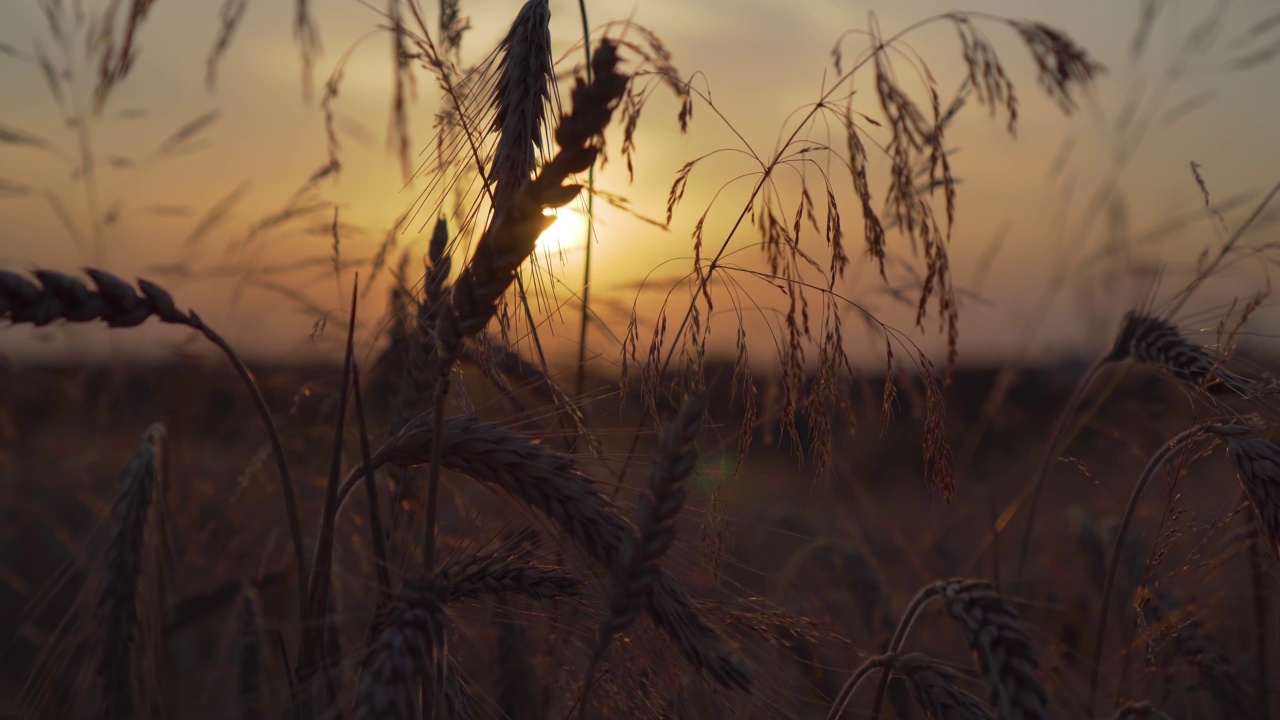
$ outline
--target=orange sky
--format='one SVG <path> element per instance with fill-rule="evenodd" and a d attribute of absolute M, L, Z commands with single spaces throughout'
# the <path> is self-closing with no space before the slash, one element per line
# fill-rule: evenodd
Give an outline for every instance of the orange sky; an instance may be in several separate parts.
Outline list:
<path fill-rule="evenodd" d="M 253 356 L 295 357 L 314 351 L 310 337 L 321 310 L 339 311 L 352 273 L 337 280 L 322 261 L 331 254 L 332 203 L 340 205 L 343 258 L 368 258 L 396 217 L 409 208 L 424 182 L 403 189 L 398 161 L 387 149 L 391 84 L 389 40 L 377 12 L 352 0 L 316 0 L 312 7 L 325 50 L 316 64 L 316 93 L 304 100 L 289 2 L 247 0 L 247 14 L 219 68 L 216 93 L 205 88 L 206 60 L 216 35 L 219 2 L 159 0 L 141 30 L 136 64 L 89 130 L 98 164 L 96 207 L 117 210 L 96 241 L 76 241 L 49 201 L 56 197 L 83 236 L 94 234 L 86 184 L 73 176 L 78 137 L 65 120 L 89 94 L 83 80 L 60 107 L 32 58 L 37 46 L 57 58 L 57 46 L 36 0 L 5 0 L 0 13 L 0 128 L 46 138 L 52 150 L 0 143 L 0 267 L 71 269 L 89 264 L 157 280 Z M 1153 269 L 1167 267 L 1166 292 L 1179 285 L 1177 270 L 1218 239 L 1188 165 L 1198 161 L 1216 201 L 1241 196 L 1254 202 L 1280 178 L 1274 118 L 1280 116 L 1280 64 L 1233 71 L 1230 64 L 1252 51 L 1280 48 L 1280 22 L 1256 40 L 1248 30 L 1276 12 L 1270 0 L 1235 1 L 1211 29 L 1207 3 L 1163 2 L 1147 47 L 1139 58 L 1130 53 L 1141 3 L 973 0 L 962 4 L 968 10 L 1043 21 L 1066 32 L 1110 69 L 1076 115 L 1066 119 L 1038 89 L 1029 56 L 1011 31 L 983 24 L 1021 93 L 1021 118 L 1017 140 L 975 103 L 966 108 L 951 130 L 955 172 L 962 180 L 952 254 L 958 287 L 969 290 L 962 318 L 962 353 L 973 360 L 1021 351 L 1031 330 L 1037 353 L 1096 345 L 1123 309 L 1143 297 Z M 723 147 L 769 155 L 798 107 L 814 100 L 832 71 L 830 51 L 841 31 L 868 27 L 866 4 L 769 0 L 637 0 L 633 3 L 587 2 L 593 24 L 630 18 L 661 35 L 681 73 L 697 75 L 739 137 L 705 105 L 696 106 L 691 132 L 679 135 L 670 96 L 659 92 L 641 118 L 635 181 L 629 183 L 614 134 L 600 185 L 651 218 L 662 218 L 673 174 L 687 160 Z M 690 267 L 690 232 L 703 209 L 715 199 L 706 227 L 707 244 L 719 244 L 750 189 L 753 164 L 744 153 L 722 153 L 700 166 L 669 232 L 603 207 L 599 212 L 594 291 L 605 326 L 594 330 L 593 351 L 613 361 L 638 281 L 665 290 Z M 350 49 L 337 104 L 344 171 L 336 182 L 323 181 L 314 198 L 326 207 L 309 218 L 260 235 L 250 254 L 227 254 L 260 218 L 277 210 L 327 157 L 324 122 L 317 103 L 322 82 Z M 162 328 L 119 332 L 0 329 L 0 353 L 12 356 L 62 356 L 93 351 L 128 356 L 144 345 L 168 353 L 187 336 Z M 955 91 L 963 68 L 954 31 L 941 23 L 909 36 L 910 47 L 929 64 L 944 96 Z M 464 38 L 463 62 L 477 62 L 493 49 L 520 3 L 463 0 L 474 27 Z M 910 328 L 912 313 L 886 296 L 854 238 L 848 292 L 885 320 Z M 1106 244 L 1127 250 L 1096 264 L 1041 316 L 1036 308 L 1051 270 Z M 321 259 L 316 270 L 267 278 L 307 297 L 313 309 L 218 268 L 230 262 L 261 268 L 306 259 Z M 575 337 L 581 248 L 553 261 L 565 307 L 550 335 Z M 877 22 L 886 33 L 953 7 L 933 0 L 908 0 L 876 8 Z M 415 148 L 431 143 L 436 84 L 422 72 L 411 116 Z M 554 50 L 564 54 L 580 37 L 576 3 L 552 0 Z M 217 120 L 178 153 L 156 155 L 165 138 L 193 119 L 216 110 Z M 188 243 L 198 219 L 240 187 L 240 199 L 222 223 Z M 1195 305 L 1184 326 L 1212 325 L 1211 310 L 1231 289 L 1222 285 Z M 1123 200 L 1088 220 L 1089 198 L 1111 180 Z M 779 305 L 779 291 L 759 282 L 742 290 L 768 312 Z M 385 274 L 360 315 L 372 331 L 385 296 Z M 1124 134 L 1124 119 L 1134 113 L 1151 125 L 1137 140 Z M 1257 266 L 1242 265 L 1236 278 L 1251 292 L 1262 276 Z M 107 2 L 62 0 L 70 17 L 80 5 L 93 17 Z M 160 271 L 183 261 L 205 277 L 183 279 Z M 874 95 L 870 73 L 855 83 L 859 107 Z M 882 198 L 887 180 L 873 163 L 872 190 Z M 1197 28 L 1212 30 L 1198 50 L 1186 44 Z M 1228 224 L 1241 221 L 1250 209 L 1247 203 L 1225 213 Z M 1150 245 L 1149 231 L 1169 224 L 1160 246 Z M 748 319 L 758 340 L 768 345 L 765 324 Z M 1166 78 L 1180 57 L 1187 63 L 1175 83 Z M 429 213 L 399 242 L 412 244 Z M 893 238 L 890 248 L 910 257 L 905 240 Z M 756 238 L 744 233 L 731 247 L 746 249 Z M 755 268 L 749 248 L 733 256 Z M 851 234 L 862 224 L 851 214 L 844 226 Z M 656 311 L 650 299 L 638 304 L 647 317 Z"/>

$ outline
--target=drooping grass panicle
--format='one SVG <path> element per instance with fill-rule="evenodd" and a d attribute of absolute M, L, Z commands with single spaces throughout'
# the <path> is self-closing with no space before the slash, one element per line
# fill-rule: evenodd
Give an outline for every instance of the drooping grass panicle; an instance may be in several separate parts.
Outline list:
<path fill-rule="evenodd" d="M 1076 106 L 1076 93 L 1082 88 L 1088 87 L 1105 69 L 1061 31 L 1038 22 L 1011 20 L 1009 24 L 1018 32 L 1031 52 L 1037 67 L 1040 85 L 1050 97 L 1054 99 L 1064 112 L 1072 112 Z"/>
<path fill-rule="evenodd" d="M 1243 437 L 1227 437 L 1226 441 L 1228 456 L 1253 509 L 1258 528 L 1270 553 L 1280 560 L 1280 447 L 1268 441 Z"/>
<path fill-rule="evenodd" d="M 548 0 L 526 0 L 500 46 L 499 75 L 495 88 L 493 102 L 496 108 L 493 129 L 499 135 L 489 178 L 494 187 L 494 208 L 504 208 L 531 176 L 536 166 L 536 152 L 543 148 L 552 89 L 555 81 L 549 24 L 551 14 Z"/>
<path fill-rule="evenodd" d="M 143 440 L 120 473 L 118 491 L 112 507 L 112 528 L 106 551 L 106 580 L 97 606 L 101 636 L 98 673 L 103 682 L 104 715 L 108 718 L 130 718 L 134 715 L 132 662 L 136 627 L 138 623 L 137 601 L 138 587 L 142 575 L 147 516 L 159 474 L 157 460 L 165 434 L 164 426 L 156 425 L 148 430 Z"/>

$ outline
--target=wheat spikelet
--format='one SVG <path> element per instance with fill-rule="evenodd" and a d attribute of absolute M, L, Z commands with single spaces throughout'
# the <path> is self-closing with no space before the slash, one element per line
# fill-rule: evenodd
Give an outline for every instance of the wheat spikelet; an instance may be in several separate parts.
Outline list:
<path fill-rule="evenodd" d="M 157 458 L 164 435 L 164 426 L 155 425 L 146 432 L 142 441 L 119 475 L 119 489 L 112 508 L 113 525 L 106 552 L 106 583 L 99 600 L 98 609 L 102 635 L 98 672 L 103 682 L 104 715 L 108 718 L 131 718 L 133 714 L 131 663 L 135 628 L 137 624 L 137 591 L 142 569 L 147 514 L 158 475 Z"/>
<path fill-rule="evenodd" d="M 1133 311 L 1126 314 L 1107 361 L 1116 362 L 1131 358 L 1138 362 L 1159 366 L 1181 381 L 1213 392 L 1230 391 L 1242 397 L 1250 394 L 1252 382 L 1227 371 L 1204 348 L 1187 341 L 1175 327 L 1166 320 Z"/>
<path fill-rule="evenodd" d="M 948 614 L 963 624 L 982 671 L 992 691 L 992 703 L 1000 720 L 1044 719 L 1047 695 L 1037 675 L 1038 661 L 1021 618 L 1001 597 L 989 582 L 969 580 L 953 580 L 943 583 L 940 594 Z"/>
<path fill-rule="evenodd" d="M 924 655 L 912 653 L 895 658 L 891 664 L 892 669 L 905 679 L 913 697 L 931 720 L 989 720 L 993 717 L 982 701 L 955 686 L 956 674 Z"/>
<path fill-rule="evenodd" d="M 500 597 L 516 595 L 537 599 L 576 597 L 581 593 L 582 581 L 558 568 L 543 566 L 513 558 L 501 558 L 493 556 L 467 558 L 447 563 L 438 568 L 436 581 L 442 589 L 446 603 L 488 595 Z"/>
<path fill-rule="evenodd" d="M 405 588 L 384 611 L 384 621 L 372 644 L 357 687 L 354 717 L 358 720 L 420 717 L 417 696 L 421 679 L 433 660 L 438 659 L 444 646 L 445 616 L 441 592 L 424 583 Z M 428 708 L 433 699 L 424 697 L 421 702 Z"/>
<path fill-rule="evenodd" d="M 494 186 L 494 207 L 501 208 L 507 206 L 516 193 L 529 179 L 535 168 L 537 150 L 541 148 L 554 73 L 549 26 L 551 12 L 547 0 L 528 0 L 522 7 L 500 46 L 502 52 L 494 100 L 497 109 L 493 126 L 499 136 L 489 180 Z"/>
<path fill-rule="evenodd" d="M 1267 546 L 1272 555 L 1280 559 L 1280 447 L 1262 440 L 1234 437 L 1226 437 L 1229 458 L 1235 469 L 1255 514 L 1258 528 L 1265 537 Z"/>
<path fill-rule="evenodd" d="M 441 429 L 442 450 L 441 457 L 444 467 L 504 491 L 522 503 L 548 516 L 591 558 L 607 569 L 619 564 L 626 541 L 635 532 L 592 480 L 580 472 L 571 460 L 534 441 L 469 415 L 447 419 Z M 647 610 L 654 622 L 675 640 L 685 658 L 726 687 L 745 689 L 751 684 L 748 675 L 715 630 L 698 615 L 682 586 L 660 568 L 648 598 Z M 371 464 L 376 467 L 389 463 L 405 466 L 421 464 L 431 457 L 434 429 L 420 417 L 376 452 Z M 347 495 L 359 477 L 352 475 L 344 484 L 342 495 Z"/>

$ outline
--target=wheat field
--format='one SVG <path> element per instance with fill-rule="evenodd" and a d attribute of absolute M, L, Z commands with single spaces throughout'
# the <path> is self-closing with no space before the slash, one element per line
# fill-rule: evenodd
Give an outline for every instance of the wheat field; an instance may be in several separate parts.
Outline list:
<path fill-rule="evenodd" d="M 325 140 L 322 167 L 211 264 L 203 239 L 244 196 L 234 193 L 194 222 L 179 260 L 134 277 L 112 267 L 111 236 L 134 205 L 108 203 L 100 133 L 147 53 L 149 15 L 173 0 L 92 3 L 38 0 L 53 40 L 0 52 L 40 74 L 68 122 L 68 151 L 41 134 L 0 123 L 0 150 L 44 152 L 71 163 L 84 218 L 44 192 L 85 261 L 55 269 L 0 257 L 0 350 L 65 329 L 134 357 L 71 351 L 56 362 L 0 351 L 0 713 L 5 718 L 882 718 L 944 720 L 1082 718 L 1268 718 L 1280 710 L 1275 651 L 1280 648 L 1280 447 L 1269 440 L 1280 420 L 1266 344 L 1279 185 L 1224 202 L 1191 162 L 1201 253 L 1165 250 L 1154 282 L 1110 239 L 1075 268 L 1128 267 L 1144 294 L 1131 306 L 1107 305 L 1088 360 L 1010 354 L 1000 363 L 967 363 L 964 318 L 982 303 L 951 256 L 978 252 L 957 239 L 966 193 L 949 133 L 968 114 L 1012 136 L 1029 117 L 1087 112 L 1109 69 L 1067 33 L 1036 20 L 955 11 L 884 31 L 877 16 L 837 43 L 814 100 L 789 114 L 776 144 L 702 207 L 721 155 L 691 155 L 663 179 L 664 217 L 647 217 L 607 183 L 605 172 L 642 173 L 658 107 L 681 134 L 714 117 L 733 128 L 708 86 L 647 26 L 544 0 L 511 3 L 499 28 L 461 2 L 370 4 L 371 36 L 389 45 L 387 158 L 412 199 L 388 232 L 357 226 L 350 203 L 324 199 L 351 161 L 342 98 L 354 81 L 320 46 L 323 17 L 308 0 L 290 2 L 294 46 Z M 244 353 L 220 309 L 187 300 L 195 280 L 245 287 L 312 310 L 311 355 Z M 611 287 L 593 248 L 638 241 L 594 221 L 609 208 L 667 231 L 692 216 L 669 256 L 681 271 Z M 252 0 L 224 0 L 206 65 L 209 88 L 235 53 Z M 258 251 L 276 231 L 322 237 L 325 251 L 279 265 Z M 956 88 L 943 87 L 911 40 L 945 28 Z M 561 216 L 584 218 L 579 277 L 556 259 Z M 160 141 L 153 162 L 189 151 L 215 120 L 203 115 Z M 1079 279 L 1062 270 L 1029 305 L 1054 302 Z M 1248 43 L 1274 43 L 1280 24 L 1272 14 L 1251 25 Z M 581 18 L 580 36 L 554 37 L 552 11 Z M 1161 3 L 1148 2 L 1134 37 L 1158 27 Z M 865 292 L 871 285 L 898 304 L 891 318 Z M 464 42 L 489 30 L 497 45 L 475 54 Z M 0 185 L 13 198 L 41 195 L 17 179 Z"/>

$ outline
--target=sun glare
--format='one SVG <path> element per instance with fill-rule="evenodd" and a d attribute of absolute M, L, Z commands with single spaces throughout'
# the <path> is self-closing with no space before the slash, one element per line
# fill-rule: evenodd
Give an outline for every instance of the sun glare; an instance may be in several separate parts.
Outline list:
<path fill-rule="evenodd" d="M 580 247 L 585 244 L 587 228 L 587 220 L 583 214 L 572 208 L 564 207 L 555 212 L 556 220 L 538 239 L 537 246 L 540 250 L 551 252 L 562 252 Z"/>

